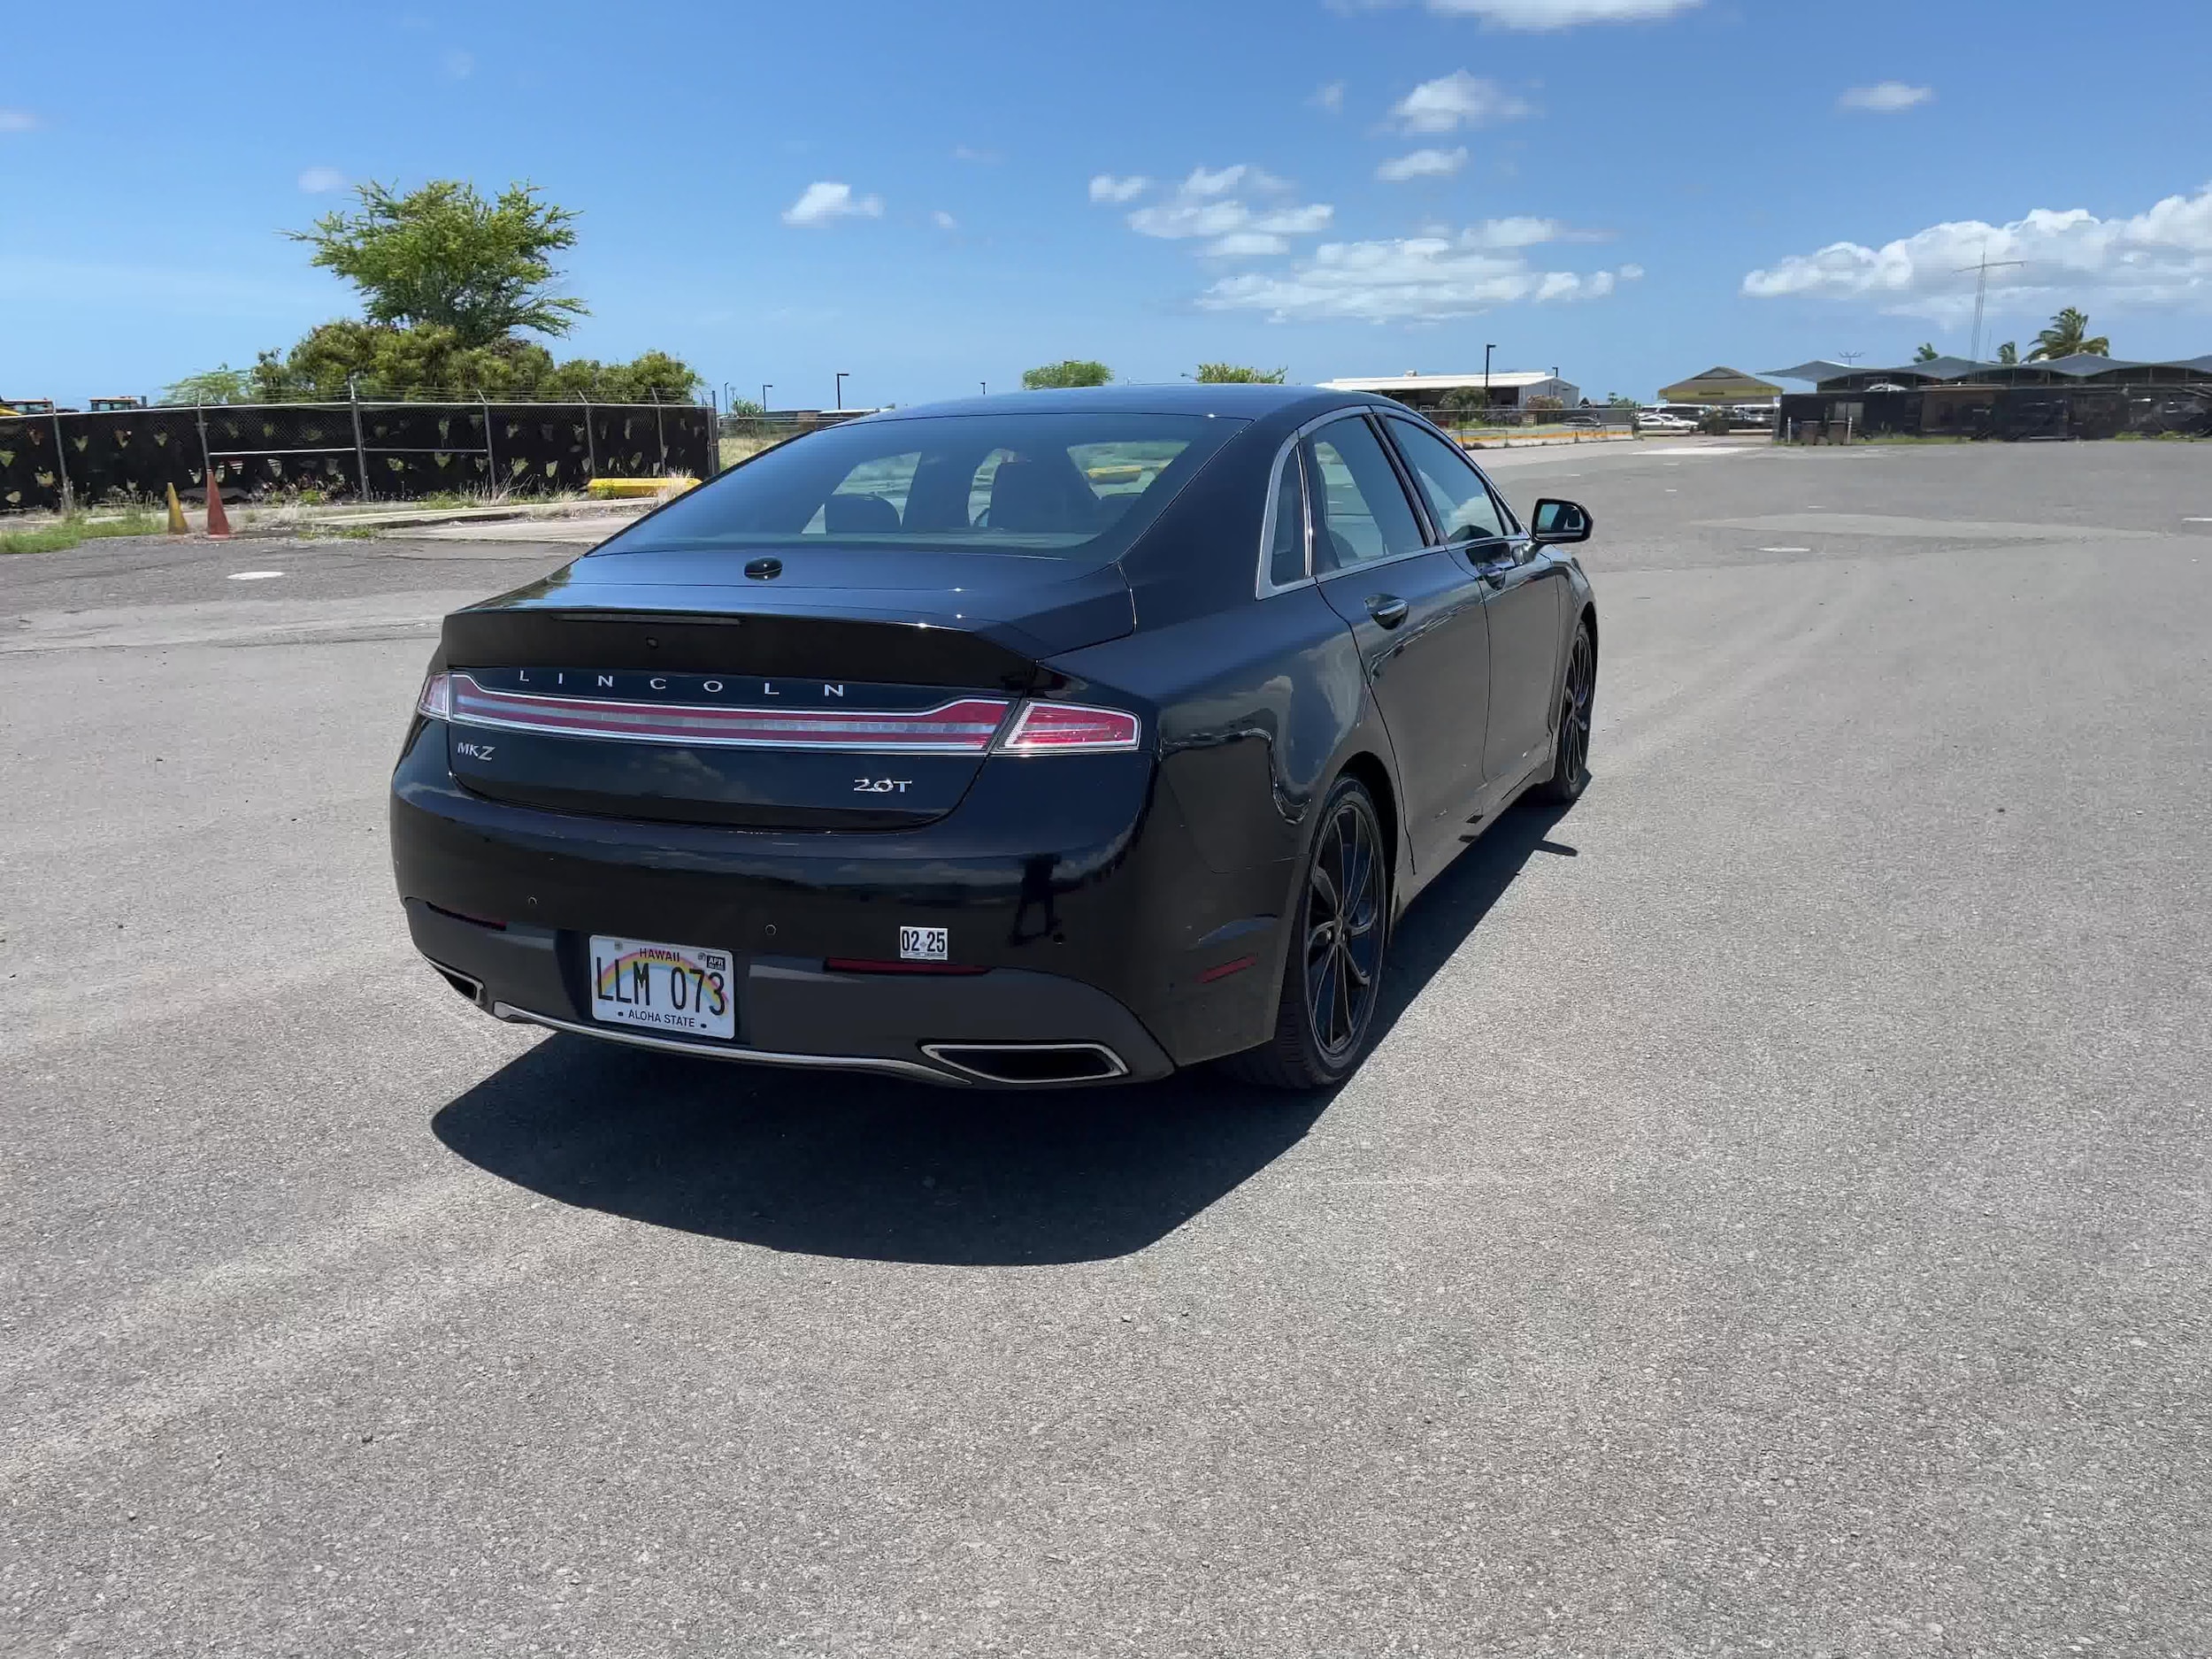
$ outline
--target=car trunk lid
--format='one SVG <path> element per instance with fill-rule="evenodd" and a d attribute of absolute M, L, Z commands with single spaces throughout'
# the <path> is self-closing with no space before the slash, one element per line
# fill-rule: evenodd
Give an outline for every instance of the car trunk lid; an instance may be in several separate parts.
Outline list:
<path fill-rule="evenodd" d="M 457 779 L 473 793 L 524 804 L 600 815 L 777 829 L 890 829 L 926 823 L 956 806 L 1023 695 L 1054 684 L 1045 657 L 1128 633 L 1133 625 L 1129 592 L 1115 565 L 1072 572 L 1063 562 L 798 555 L 774 578 L 726 580 L 736 555 L 657 549 L 619 557 L 592 556 L 534 586 L 450 615 L 442 628 L 442 664 L 451 678 L 449 757 Z"/>

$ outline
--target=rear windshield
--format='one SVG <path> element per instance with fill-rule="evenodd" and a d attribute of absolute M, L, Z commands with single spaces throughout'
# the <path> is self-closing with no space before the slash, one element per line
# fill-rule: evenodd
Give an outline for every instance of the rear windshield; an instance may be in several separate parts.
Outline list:
<path fill-rule="evenodd" d="M 599 549 L 603 555 L 663 548 L 898 547 L 1100 563 L 1120 556 L 1182 486 L 1244 423 L 1219 417 L 1118 412 L 1033 413 L 1015 412 L 859 421 L 811 434 L 770 450 L 680 498 Z"/>

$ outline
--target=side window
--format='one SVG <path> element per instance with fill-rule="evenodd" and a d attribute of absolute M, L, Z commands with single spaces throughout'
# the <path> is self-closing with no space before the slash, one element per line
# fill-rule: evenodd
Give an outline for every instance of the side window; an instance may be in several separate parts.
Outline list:
<path fill-rule="evenodd" d="M 1302 580 L 1307 576 L 1307 520 L 1302 467 L 1299 450 L 1295 447 L 1286 456 L 1275 498 L 1271 537 L 1269 550 L 1269 583 L 1280 588 Z"/>
<path fill-rule="evenodd" d="M 1379 438 L 1363 419 L 1352 417 L 1332 423 L 1312 434 L 1303 444 L 1315 517 L 1314 542 L 1316 573 L 1419 549 L 1425 540 L 1411 506 Z"/>
<path fill-rule="evenodd" d="M 1429 431 L 1409 421 L 1394 419 L 1389 421 L 1390 433 L 1420 487 L 1444 541 L 1456 542 L 1498 538 L 1508 534 L 1502 518 L 1481 476 L 1455 447 Z"/>

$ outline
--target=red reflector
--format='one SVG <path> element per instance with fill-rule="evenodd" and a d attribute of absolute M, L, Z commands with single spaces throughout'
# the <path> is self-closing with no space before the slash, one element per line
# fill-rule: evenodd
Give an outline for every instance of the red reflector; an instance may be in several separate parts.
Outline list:
<path fill-rule="evenodd" d="M 1003 751 L 1015 754 L 1128 749 L 1138 747 L 1141 724 L 1136 716 L 1125 710 L 1064 703 L 1032 702 L 1024 704 L 1002 744 Z"/>
<path fill-rule="evenodd" d="M 426 907 L 439 914 L 480 926 L 498 931 L 504 931 L 507 926 L 503 921 L 478 916 L 449 909 L 425 901 Z"/>
<path fill-rule="evenodd" d="M 986 967 L 923 961 L 833 957 L 825 960 L 825 968 L 830 972 L 856 973 L 898 974 L 974 975 L 988 972 Z"/>
<path fill-rule="evenodd" d="M 1211 983 L 1255 965 L 1256 959 L 1255 956 L 1248 955 L 1202 971 L 1196 977 L 1198 984 Z"/>

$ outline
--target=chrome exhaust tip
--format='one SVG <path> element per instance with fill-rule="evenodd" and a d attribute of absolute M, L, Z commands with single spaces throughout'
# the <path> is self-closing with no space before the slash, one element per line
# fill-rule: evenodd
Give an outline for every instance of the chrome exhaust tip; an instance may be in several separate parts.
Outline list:
<path fill-rule="evenodd" d="M 1112 1049 L 1099 1042 L 939 1042 L 921 1044 L 922 1051 L 938 1064 L 969 1079 L 1002 1086 L 1030 1087 L 1107 1081 L 1129 1075 L 1129 1067 Z"/>
<path fill-rule="evenodd" d="M 430 964 L 452 989 L 473 1004 L 482 1007 L 484 988 L 481 981 L 469 975 L 434 962 Z"/>

